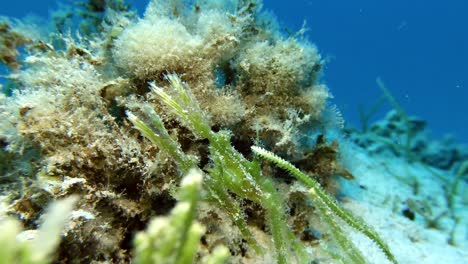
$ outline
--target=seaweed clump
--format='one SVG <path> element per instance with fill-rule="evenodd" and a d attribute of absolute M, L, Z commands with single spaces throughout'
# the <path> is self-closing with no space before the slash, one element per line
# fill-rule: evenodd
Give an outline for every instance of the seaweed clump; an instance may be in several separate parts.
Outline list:
<path fill-rule="evenodd" d="M 15 171 L 19 183 L 5 194 L 9 201 L 7 213 L 19 217 L 26 229 L 36 229 L 44 206 L 57 198 L 75 195 L 80 197 L 59 247 L 53 257 L 54 261 L 103 262 L 123 263 L 152 257 L 139 254 L 154 246 L 155 258 L 166 249 L 157 240 L 145 245 L 159 235 L 170 236 L 159 229 L 164 223 L 187 223 L 176 236 L 183 244 L 165 244 L 182 259 L 209 260 L 212 253 L 223 261 L 228 248 L 231 263 L 306 263 L 321 255 L 346 261 L 349 255 L 353 263 L 364 262 L 360 252 L 354 249 L 343 254 L 318 247 L 308 239 L 300 240 L 316 223 L 312 217 L 326 213 L 322 200 L 311 199 L 308 191 L 282 175 L 281 171 L 258 161 L 251 148 L 254 142 L 277 153 L 325 185 L 336 175 L 353 178 L 339 163 L 337 143 L 328 144 L 323 136 L 314 143 L 308 143 L 312 133 L 324 134 L 330 117 L 326 115 L 329 92 L 320 79 L 322 60 L 315 46 L 298 37 L 285 37 L 272 26 L 276 23 L 261 11 L 261 2 L 250 0 L 214 1 L 151 0 L 142 18 L 136 19 L 126 7 L 99 6 L 100 1 L 91 1 L 83 8 L 92 19 L 95 11 L 104 17 L 90 20 L 94 26 L 99 22 L 103 25 L 81 35 L 63 35 L 62 27 L 57 28 L 61 41 L 54 38 L 41 40 L 48 49 L 31 49 L 22 62 L 26 66 L 8 77 L 18 86 L 9 97 L 2 97 L 3 118 L 0 129 L 3 150 L 17 156 L 35 150 L 38 156 L 26 173 Z M 343 220 L 376 241 L 390 259 L 395 262 L 384 243 L 369 229 L 364 229 L 332 202 L 327 202 Z M 194 187 L 201 196 L 180 197 L 186 187 L 182 179 L 194 168 L 203 180 Z M 333 228 L 320 230 L 337 236 L 338 249 L 344 250 L 351 242 L 330 216 L 324 216 Z M 294 214 L 294 204 L 305 206 L 311 215 Z M 135 235 L 149 224 L 147 234 L 139 233 L 134 241 Z M 3 173 L 11 174 L 9 166 Z"/>
<path fill-rule="evenodd" d="M 14 70 L 18 70 L 20 65 L 17 57 L 19 53 L 18 49 L 23 46 L 32 42 L 33 41 L 19 32 L 15 31 L 7 21 L 0 21 L 0 61 L 9 67 Z"/>

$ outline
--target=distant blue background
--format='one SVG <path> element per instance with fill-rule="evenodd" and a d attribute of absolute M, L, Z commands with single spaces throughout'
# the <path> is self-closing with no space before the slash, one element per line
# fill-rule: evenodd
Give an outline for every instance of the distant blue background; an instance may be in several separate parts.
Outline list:
<path fill-rule="evenodd" d="M 324 80 L 330 88 L 335 97 L 332 101 L 341 109 L 348 124 L 359 126 L 357 106 L 361 102 L 369 107 L 381 94 L 375 83 L 376 76 L 380 76 L 397 99 L 409 114 L 417 115 L 429 121 L 429 126 L 436 138 L 448 133 L 455 135 L 460 141 L 468 143 L 468 59 L 468 0 L 386 0 L 293 0 L 289 1 L 271 0 L 264 0 L 265 9 L 273 11 L 285 27 L 294 30 L 299 30 L 304 20 L 307 20 L 308 38 L 317 45 L 323 56 L 329 60 L 325 68 Z M 0 15 L 21 17 L 29 13 L 47 15 L 49 9 L 55 7 L 55 0 L 5 1 L 1 6 Z M 140 10 L 144 10 L 147 0 L 133 1 Z M 376 117 L 381 117 L 383 113 L 379 113 Z"/>

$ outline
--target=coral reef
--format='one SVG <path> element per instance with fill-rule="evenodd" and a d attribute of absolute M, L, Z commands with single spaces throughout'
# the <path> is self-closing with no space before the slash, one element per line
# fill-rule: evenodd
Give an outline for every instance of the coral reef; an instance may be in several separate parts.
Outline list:
<path fill-rule="evenodd" d="M 253 0 L 201 1 L 151 0 L 143 17 L 139 18 L 123 1 L 111 1 L 81 1 L 79 26 L 67 26 L 75 21 L 63 11 L 54 17 L 55 31 L 53 36 L 10 45 L 13 52 L 17 45 L 27 45 L 24 56 L 4 61 L 14 69 L 9 76 L 10 94 L 0 96 L 1 119 L 0 124 L 2 196 L 9 202 L 4 214 L 16 216 L 27 230 L 37 230 L 45 205 L 64 197 L 79 197 L 58 248 L 50 258 L 53 262 L 94 263 L 99 262 L 126 263 L 134 260 L 140 263 L 159 263 L 160 258 L 171 263 L 222 263 L 229 250 L 228 263 L 304 263 L 333 260 L 363 264 L 366 257 L 345 234 L 340 225 L 344 223 L 363 233 L 377 244 L 390 261 L 397 263 L 389 249 L 376 233 L 339 207 L 325 190 L 332 190 L 336 175 L 352 180 L 354 176 L 340 163 L 338 142 L 327 143 L 325 135 L 336 124 L 340 124 L 340 114 L 326 103 L 331 96 L 320 77 L 323 62 L 316 48 L 298 35 L 286 38 L 273 25 L 277 22 L 262 12 L 261 2 Z M 291 171 L 294 165 L 306 173 L 293 173 L 303 184 L 268 163 L 262 164 L 250 148 L 258 144 L 292 163 L 279 162 L 280 167 Z M 80 34 L 65 33 L 71 29 L 80 29 Z M 9 41 L 16 35 L 3 36 Z"/>

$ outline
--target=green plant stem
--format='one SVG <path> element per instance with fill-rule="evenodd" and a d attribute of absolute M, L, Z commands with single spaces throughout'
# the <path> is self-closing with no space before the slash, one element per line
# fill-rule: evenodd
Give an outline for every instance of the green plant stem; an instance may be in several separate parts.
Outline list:
<path fill-rule="evenodd" d="M 266 150 L 257 146 L 252 146 L 253 152 L 262 157 L 274 163 L 279 167 L 287 171 L 294 176 L 305 185 L 313 190 L 313 194 L 325 204 L 330 210 L 332 212 L 352 227 L 365 235 L 370 239 L 375 242 L 391 262 L 398 263 L 386 244 L 379 236 L 379 235 L 363 222 L 355 217 L 350 213 L 338 206 L 334 199 L 327 195 L 316 181 L 285 160 Z"/>

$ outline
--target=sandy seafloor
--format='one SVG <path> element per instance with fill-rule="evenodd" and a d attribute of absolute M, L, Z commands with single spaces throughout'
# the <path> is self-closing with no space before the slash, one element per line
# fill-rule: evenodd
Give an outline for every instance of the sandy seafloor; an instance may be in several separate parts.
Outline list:
<path fill-rule="evenodd" d="M 425 227 L 426 223 L 421 215 L 416 214 L 413 221 L 402 215 L 408 199 L 419 201 L 427 201 L 434 216 L 447 210 L 444 187 L 444 183 L 422 166 L 409 164 L 404 160 L 393 157 L 374 155 L 370 155 L 362 148 L 352 145 L 343 155 L 351 155 L 345 159 L 356 179 L 352 181 L 341 180 L 342 205 L 364 220 L 369 225 L 373 227 L 389 245 L 397 260 L 402 264 L 431 263 L 450 263 L 457 264 L 468 263 L 468 234 L 467 223 L 468 215 L 466 183 L 462 183 L 457 200 L 457 213 L 462 218 L 455 231 L 455 236 L 456 247 L 448 243 L 454 222 L 447 218 L 442 218 L 439 229 Z M 353 240 L 368 258 L 370 263 L 390 263 L 376 247 L 368 239 L 353 231 L 349 230 L 353 235 Z M 405 176 L 415 178 L 419 183 L 419 190 L 416 196 L 413 191 L 413 187 L 400 178 Z M 451 177 L 454 175 L 445 175 Z"/>

